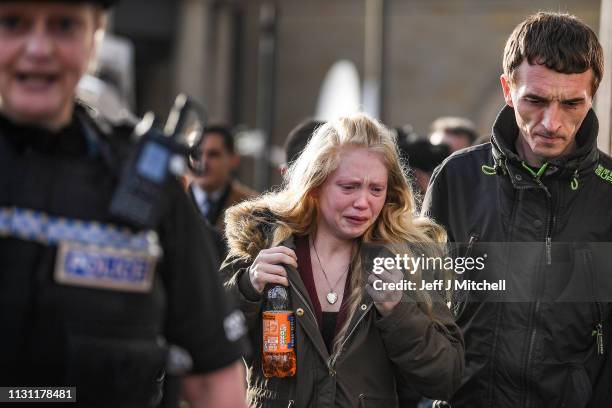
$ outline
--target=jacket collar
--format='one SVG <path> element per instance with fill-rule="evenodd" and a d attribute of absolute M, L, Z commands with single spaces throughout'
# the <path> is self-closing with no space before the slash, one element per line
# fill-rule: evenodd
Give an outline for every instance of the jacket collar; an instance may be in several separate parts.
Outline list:
<path fill-rule="evenodd" d="M 597 148 L 598 121 L 594 111 L 590 109 L 576 135 L 577 150 L 568 155 L 550 160 L 546 175 L 556 174 L 560 177 L 569 178 L 573 176 L 580 177 L 593 170 L 600 156 Z M 515 141 L 519 134 L 519 130 L 516 122 L 514 109 L 506 105 L 498 115 L 494 124 L 491 139 L 493 155 L 496 169 L 509 173 L 515 186 L 526 183 L 530 184 L 530 177 L 513 177 L 517 174 L 526 172 L 522 167 L 523 160 L 519 157 L 515 149 Z"/>

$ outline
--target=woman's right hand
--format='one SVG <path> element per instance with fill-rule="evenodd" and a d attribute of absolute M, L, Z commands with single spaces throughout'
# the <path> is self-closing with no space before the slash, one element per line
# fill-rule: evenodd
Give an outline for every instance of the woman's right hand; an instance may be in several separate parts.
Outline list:
<path fill-rule="evenodd" d="M 258 293 L 262 293 L 265 286 L 269 283 L 280 284 L 288 287 L 287 274 L 283 264 L 293 266 L 297 268 L 297 256 L 293 250 L 284 246 L 280 246 L 261 250 L 248 270 L 250 281 L 253 286 Z"/>

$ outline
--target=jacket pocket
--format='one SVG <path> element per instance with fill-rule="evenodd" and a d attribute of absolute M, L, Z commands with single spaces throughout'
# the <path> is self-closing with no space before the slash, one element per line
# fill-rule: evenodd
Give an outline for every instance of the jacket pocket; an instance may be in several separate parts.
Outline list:
<path fill-rule="evenodd" d="M 378 396 L 369 394 L 359 394 L 359 408 L 394 408 L 398 406 L 397 398 L 393 397 Z"/>
<path fill-rule="evenodd" d="M 562 401 L 561 408 L 582 408 L 586 407 L 592 397 L 592 385 L 585 369 L 581 367 L 571 367 L 568 371 L 565 383 Z"/>
<path fill-rule="evenodd" d="M 86 403 L 84 396 L 92 397 L 92 402 L 109 406 L 119 406 L 123 404 L 137 404 L 144 407 L 157 405 L 161 399 L 161 391 L 165 374 L 165 366 L 167 354 L 166 348 L 151 339 L 102 338 L 80 335 L 72 335 L 69 340 L 68 359 L 66 378 L 68 384 L 76 386 L 79 393 L 79 401 Z"/>

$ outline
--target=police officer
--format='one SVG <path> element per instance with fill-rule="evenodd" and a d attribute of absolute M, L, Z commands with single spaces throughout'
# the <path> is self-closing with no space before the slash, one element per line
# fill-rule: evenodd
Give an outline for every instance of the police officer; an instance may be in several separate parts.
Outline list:
<path fill-rule="evenodd" d="M 192 406 L 244 407 L 244 394 L 238 342 L 242 332 L 241 317 L 226 306 L 214 266 L 202 249 L 205 238 L 193 207 L 175 179 L 166 185 L 158 223 L 151 228 L 136 228 L 116 218 L 108 209 L 121 176 L 120 169 L 132 147 L 129 141 L 132 128 L 108 124 L 75 100 L 75 87 L 91 61 L 105 22 L 105 11 L 112 1 L 9 0 L 0 2 L 0 328 L 0 386 L 76 386 L 77 406 L 130 407 L 156 406 L 162 384 L 169 367 L 193 367 L 183 389 Z"/>

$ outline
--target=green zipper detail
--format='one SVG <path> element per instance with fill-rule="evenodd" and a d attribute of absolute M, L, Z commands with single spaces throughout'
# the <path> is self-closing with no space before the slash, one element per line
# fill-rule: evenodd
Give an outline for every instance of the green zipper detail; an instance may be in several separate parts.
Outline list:
<path fill-rule="evenodd" d="M 528 166 L 525 162 L 521 162 L 522 165 L 534 178 L 539 180 L 546 170 L 548 166 L 548 163 L 544 163 L 539 169 L 536 173 L 530 166 Z"/>
<path fill-rule="evenodd" d="M 485 164 L 484 163 L 481 167 L 481 169 L 484 174 L 492 176 L 492 175 L 496 175 L 496 168 Z"/>
<path fill-rule="evenodd" d="M 571 182 L 570 181 L 570 186 L 573 191 L 575 191 L 577 190 L 579 185 L 578 174 L 578 169 L 576 169 L 573 175 Z"/>

